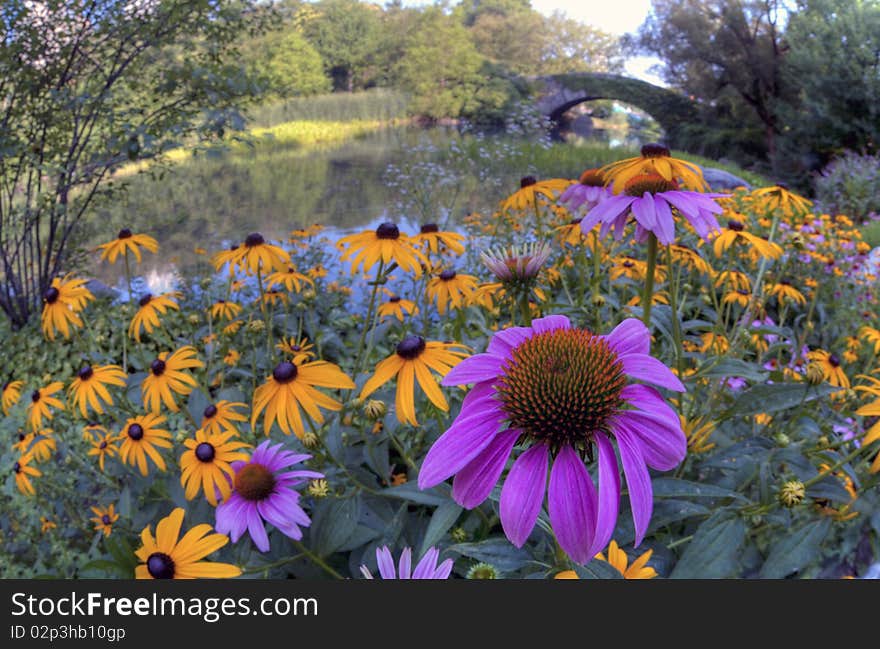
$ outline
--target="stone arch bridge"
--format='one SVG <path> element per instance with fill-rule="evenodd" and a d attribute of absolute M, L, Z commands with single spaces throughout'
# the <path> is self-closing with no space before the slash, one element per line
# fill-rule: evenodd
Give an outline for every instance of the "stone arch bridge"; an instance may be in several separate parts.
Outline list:
<path fill-rule="evenodd" d="M 686 96 L 674 91 L 640 80 L 613 74 L 593 73 L 570 73 L 529 78 L 536 91 L 536 107 L 558 126 L 562 124 L 564 113 L 582 102 L 601 99 L 618 100 L 642 109 L 657 121 L 664 131 L 666 144 L 672 147 L 680 148 L 684 129 L 689 125 L 697 125 L 700 121 L 695 103 Z"/>

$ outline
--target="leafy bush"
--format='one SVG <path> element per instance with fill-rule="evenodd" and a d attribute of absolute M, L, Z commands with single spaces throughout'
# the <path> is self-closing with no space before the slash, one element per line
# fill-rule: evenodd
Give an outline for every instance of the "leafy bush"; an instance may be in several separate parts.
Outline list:
<path fill-rule="evenodd" d="M 859 222 L 864 222 L 873 214 L 880 214 L 880 156 L 862 155 L 848 151 L 825 167 L 815 180 L 816 199 L 830 212 L 850 215 Z"/>

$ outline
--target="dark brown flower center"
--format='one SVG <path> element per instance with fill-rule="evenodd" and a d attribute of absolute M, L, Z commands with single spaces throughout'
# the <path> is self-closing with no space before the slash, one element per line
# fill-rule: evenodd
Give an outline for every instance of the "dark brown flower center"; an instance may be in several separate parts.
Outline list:
<path fill-rule="evenodd" d="M 117 239 L 125 239 L 130 238 L 134 235 L 132 235 L 132 231 L 128 228 L 124 228 L 120 230 L 118 234 Z"/>
<path fill-rule="evenodd" d="M 130 439 L 134 441 L 140 441 L 144 436 L 144 429 L 139 423 L 133 423 L 129 425 L 127 430 L 127 434 Z"/>
<path fill-rule="evenodd" d="M 161 376 L 165 372 L 166 368 L 166 363 L 161 359 L 156 358 L 151 364 L 150 367 L 151 371 L 154 376 Z"/>
<path fill-rule="evenodd" d="M 832 367 L 836 368 L 840 366 L 840 361 L 839 357 L 834 354 L 830 354 L 828 358 L 828 362 Z"/>
<path fill-rule="evenodd" d="M 649 143 L 642 146 L 641 151 L 642 157 L 649 158 L 670 157 L 671 155 L 669 148 L 661 144 L 655 143 Z"/>
<path fill-rule="evenodd" d="M 92 367 L 87 365 L 80 369 L 77 375 L 79 379 L 83 381 L 87 381 L 93 376 L 94 372 Z"/>
<path fill-rule="evenodd" d="M 273 473 L 267 468 L 261 464 L 257 463 L 251 463 L 245 465 L 239 469 L 234 478 L 234 488 L 241 496 L 247 500 L 254 501 L 260 501 L 265 499 L 273 493 L 276 483 Z"/>
<path fill-rule="evenodd" d="M 101 520 L 102 524 L 106 525 L 110 525 L 111 523 L 111 519 L 109 515 L 108 514 L 104 514 L 103 516 L 102 514 Z"/>
<path fill-rule="evenodd" d="M 422 354 L 426 347 L 426 343 L 425 339 L 419 336 L 408 336 L 397 345 L 396 351 L 399 356 L 406 360 L 413 360 Z"/>
<path fill-rule="evenodd" d="M 143 307 L 150 303 L 152 299 L 152 294 L 148 293 L 141 297 L 138 303 L 140 307 Z"/>
<path fill-rule="evenodd" d="M 678 189 L 678 184 L 673 180 L 667 180 L 658 174 L 650 173 L 636 175 L 624 185 L 624 193 L 629 196 L 642 197 L 646 191 L 651 194 L 655 194 L 668 191 L 673 191 Z"/>
<path fill-rule="evenodd" d="M 41 395 L 39 390 L 36 390 L 32 392 L 31 397 L 32 402 L 35 403 L 39 402 Z"/>
<path fill-rule="evenodd" d="M 456 271 L 449 269 L 440 273 L 439 278 L 444 281 L 450 281 L 456 277 Z"/>
<path fill-rule="evenodd" d="M 246 237 L 244 244 L 246 247 L 250 248 L 265 244 L 265 239 L 261 234 L 257 232 L 253 232 Z"/>
<path fill-rule="evenodd" d="M 733 231 L 740 232 L 744 230 L 744 224 L 737 220 L 729 220 L 727 225 L 728 229 Z"/>
<path fill-rule="evenodd" d="M 432 223 L 428 223 L 421 226 L 420 233 L 424 234 L 431 233 L 435 233 L 439 232 L 439 228 L 437 224 Z"/>
<path fill-rule="evenodd" d="M 101 442 L 99 445 L 99 449 L 102 450 L 106 449 L 108 445 L 107 441 L 101 441 Z"/>
<path fill-rule="evenodd" d="M 741 295 L 746 296 L 750 295 L 750 291 L 749 291 L 745 289 L 737 289 L 737 292 Z"/>
<path fill-rule="evenodd" d="M 391 296 L 388 301 L 391 303 L 396 303 L 400 302 L 401 298 L 398 296 Z"/>
<path fill-rule="evenodd" d="M 573 219 L 572 219 L 569 224 L 569 225 L 573 226 L 578 225 L 582 222 L 583 218 L 584 217 L 578 217 Z"/>
<path fill-rule="evenodd" d="M 198 460 L 205 463 L 210 462 L 214 459 L 216 453 L 214 446 L 206 442 L 202 442 L 195 448 L 195 455 Z"/>
<path fill-rule="evenodd" d="M 604 175 L 597 169 L 588 169 L 582 173 L 579 180 L 580 184 L 588 186 L 596 186 L 600 187 L 605 185 L 605 181 Z"/>
<path fill-rule="evenodd" d="M 378 239 L 384 239 L 395 240 L 400 237 L 400 232 L 398 227 L 394 223 L 388 222 L 384 222 L 378 226 L 375 232 Z"/>
<path fill-rule="evenodd" d="M 217 407 L 213 404 L 207 406 L 203 412 L 204 418 L 209 419 L 213 418 L 217 415 L 218 411 Z"/>
<path fill-rule="evenodd" d="M 533 176 L 526 176 L 521 178 L 520 183 L 520 187 L 523 188 L 533 185 L 537 184 L 537 179 Z"/>
<path fill-rule="evenodd" d="M 20 462 L 16 461 L 13 466 L 13 472 L 17 474 L 21 472 L 21 467 Z"/>
<path fill-rule="evenodd" d="M 175 563 L 168 554 L 157 552 L 150 555 L 147 561 L 147 569 L 150 575 L 155 579 L 173 579 L 175 574 Z"/>
<path fill-rule="evenodd" d="M 516 347 L 505 365 L 497 390 L 511 428 L 520 430 L 535 441 L 546 443 L 555 451 L 567 444 L 585 451 L 594 432 L 609 430 L 609 420 L 623 404 L 620 394 L 626 382 L 622 364 L 605 339 L 581 328 L 554 330 L 536 334 Z"/>
<path fill-rule="evenodd" d="M 19 442 L 21 442 L 25 440 L 26 439 L 26 435 L 22 433 L 19 433 L 18 436 Z"/>
<path fill-rule="evenodd" d="M 297 367 L 292 363 L 288 361 L 280 362 L 273 371 L 273 376 L 274 380 L 280 383 L 288 383 L 294 380 L 298 373 Z"/>
<path fill-rule="evenodd" d="M 55 303 L 58 299 L 60 295 L 59 290 L 55 287 L 51 287 L 45 292 L 44 297 L 45 301 L 49 304 Z"/>

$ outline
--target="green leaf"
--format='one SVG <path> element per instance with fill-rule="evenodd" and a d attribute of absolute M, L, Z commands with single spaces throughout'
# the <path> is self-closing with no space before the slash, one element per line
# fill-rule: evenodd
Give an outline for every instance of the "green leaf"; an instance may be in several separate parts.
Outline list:
<path fill-rule="evenodd" d="M 844 487 L 840 480 L 832 476 L 828 476 L 807 488 L 806 493 L 807 497 L 833 501 L 845 504 L 850 502 L 851 498 L 850 494 Z"/>
<path fill-rule="evenodd" d="M 398 498 L 416 503 L 438 507 L 450 501 L 449 496 L 442 493 L 437 486 L 423 491 L 419 489 L 415 482 L 408 482 L 401 485 L 383 490 L 381 493 L 387 497 Z"/>
<path fill-rule="evenodd" d="M 321 556 L 328 556 L 343 546 L 356 531 L 359 517 L 360 501 L 358 497 L 341 498 L 320 500 L 316 506 L 313 513 L 311 535 L 312 549 Z"/>
<path fill-rule="evenodd" d="M 425 554 L 429 548 L 442 538 L 447 531 L 452 527 L 458 518 L 462 511 L 462 507 L 453 501 L 447 501 L 438 507 L 434 512 L 424 536 L 419 554 L 421 556 Z"/>
<path fill-rule="evenodd" d="M 593 560 L 585 565 L 575 565 L 574 570 L 580 579 L 623 579 L 623 575 L 615 568 L 610 564 L 604 561 L 598 560 Z"/>
<path fill-rule="evenodd" d="M 745 539 L 746 528 L 744 523 L 734 511 L 722 510 L 712 516 L 700 526 L 671 573 L 669 578 L 686 579 L 700 579 L 721 578 L 734 576 L 737 568 L 737 556 Z"/>
<path fill-rule="evenodd" d="M 797 407 L 801 404 L 825 397 L 841 389 L 827 384 L 811 386 L 807 383 L 783 383 L 781 384 L 756 385 L 741 393 L 729 410 L 725 412 L 722 418 L 727 418 L 737 416 L 750 416 L 762 413 L 772 413 Z"/>
<path fill-rule="evenodd" d="M 800 527 L 791 533 L 775 541 L 771 547 L 770 552 L 760 571 L 760 578 L 779 579 L 798 571 L 810 562 L 821 558 L 818 548 L 830 530 L 831 521 L 828 517 L 821 520 L 810 522 Z"/>
<path fill-rule="evenodd" d="M 690 379 L 695 377 L 702 378 L 721 378 L 723 379 L 735 376 L 754 382 L 762 382 L 766 380 L 767 376 L 767 372 L 762 370 L 758 365 L 737 359 L 729 358 L 713 364 L 710 362 L 698 368 L 696 372 Z"/>
<path fill-rule="evenodd" d="M 450 546 L 447 550 L 474 559 L 479 562 L 489 563 L 503 573 L 513 572 L 528 564 L 533 559 L 525 549 L 515 547 L 504 537 L 494 537 L 478 543 L 463 543 Z"/>
<path fill-rule="evenodd" d="M 199 389 L 195 389 L 189 395 L 187 403 L 187 409 L 193 421 L 201 423 L 204 416 L 204 411 L 211 403 L 207 396 Z"/>
<path fill-rule="evenodd" d="M 743 495 L 735 491 L 716 486 L 709 483 L 700 483 L 666 477 L 653 479 L 653 493 L 656 498 L 727 498 L 744 499 Z"/>

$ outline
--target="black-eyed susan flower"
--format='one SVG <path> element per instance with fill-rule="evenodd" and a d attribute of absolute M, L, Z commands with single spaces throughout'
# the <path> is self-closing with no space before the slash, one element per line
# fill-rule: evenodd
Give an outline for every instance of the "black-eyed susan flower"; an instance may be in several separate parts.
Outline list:
<path fill-rule="evenodd" d="M 608 196 L 610 192 L 606 185 L 605 175 L 597 168 L 585 170 L 581 175 L 578 182 L 569 186 L 559 197 L 559 203 L 573 211 L 580 210 L 588 211 Z"/>
<path fill-rule="evenodd" d="M 106 432 L 90 441 L 91 447 L 88 452 L 88 455 L 97 457 L 100 469 L 103 472 L 106 458 L 114 458 L 119 452 L 117 445 L 118 437 L 110 433 Z"/>
<path fill-rule="evenodd" d="M 722 270 L 715 276 L 714 283 L 715 287 L 736 290 L 745 290 L 751 292 L 751 282 L 748 276 L 740 271 L 730 270 Z"/>
<path fill-rule="evenodd" d="M 270 288 L 277 286 L 283 286 L 287 291 L 299 293 L 304 283 L 314 287 L 314 281 L 309 277 L 301 273 L 292 265 L 288 265 L 286 269 L 270 274 L 267 278 L 267 287 Z"/>
<path fill-rule="evenodd" d="M 103 533 L 105 537 L 112 533 L 112 526 L 119 518 L 119 514 L 115 511 L 115 507 L 112 503 L 105 507 L 96 506 L 92 506 L 91 511 L 96 515 L 89 519 L 95 524 L 94 529 Z"/>
<path fill-rule="evenodd" d="M 337 365 L 324 361 L 309 362 L 298 366 L 288 361 L 283 361 L 277 365 L 264 384 L 258 387 L 254 393 L 251 426 L 255 428 L 259 415 L 265 411 L 263 418 L 264 433 L 268 436 L 275 421 L 287 436 L 293 432 L 300 440 L 304 437 L 305 431 L 300 410 L 301 408 L 317 423 L 323 423 L 324 419 L 319 407 L 336 411 L 342 409 L 342 404 L 314 388 L 319 387 L 334 389 L 350 389 L 355 387 L 353 381 L 341 371 Z"/>
<path fill-rule="evenodd" d="M 759 206 L 769 212 L 779 209 L 784 214 L 789 216 L 803 214 L 810 211 L 813 204 L 807 199 L 789 191 L 788 187 L 782 184 L 779 184 L 774 186 L 756 189 L 751 192 L 751 196 Z"/>
<path fill-rule="evenodd" d="M 141 387 L 144 406 L 147 410 L 155 413 L 159 411 L 163 403 L 170 410 L 176 413 L 179 409 L 174 398 L 174 394 L 185 396 L 191 393 L 198 383 L 194 377 L 186 370 L 203 367 L 204 363 L 197 358 L 197 350 L 191 346 L 185 346 L 170 354 L 163 352 L 151 363 L 149 372 L 143 380 Z"/>
<path fill-rule="evenodd" d="M 91 442 L 99 438 L 108 433 L 107 429 L 99 423 L 92 421 L 85 425 L 82 430 L 82 437 L 84 441 Z"/>
<path fill-rule="evenodd" d="M 611 540 L 607 549 L 607 557 L 601 553 L 596 554 L 595 558 L 608 563 L 621 573 L 625 579 L 651 579 L 657 577 L 657 573 L 655 569 L 647 564 L 652 555 L 653 550 L 648 550 L 641 555 L 629 566 L 629 558 L 624 550 L 619 548 L 615 540 Z"/>
<path fill-rule="evenodd" d="M 281 291 L 277 289 L 269 289 L 264 291 L 263 295 L 256 300 L 256 302 L 261 302 L 265 305 L 269 305 L 273 306 L 286 304 L 289 300 L 289 297 Z"/>
<path fill-rule="evenodd" d="M 392 316 L 397 318 L 400 322 L 404 321 L 405 315 L 416 315 L 418 312 L 418 307 L 410 300 L 404 299 L 396 295 L 392 295 L 378 307 L 378 314 L 380 318 L 384 318 Z"/>
<path fill-rule="evenodd" d="M 725 295 L 721 301 L 725 304 L 736 304 L 744 308 L 748 306 L 751 298 L 751 291 L 743 289 L 738 289 L 730 292 Z"/>
<path fill-rule="evenodd" d="M 711 436 L 715 429 L 715 425 L 713 421 L 699 417 L 691 419 L 686 419 L 683 415 L 679 415 L 682 429 L 687 439 L 688 451 L 692 453 L 702 453 L 707 452 L 715 447 L 715 443 L 710 441 Z"/>
<path fill-rule="evenodd" d="M 229 349 L 223 359 L 224 363 L 229 366 L 233 367 L 238 364 L 241 357 L 241 353 L 234 349 Z"/>
<path fill-rule="evenodd" d="M 470 299 L 477 286 L 478 281 L 475 276 L 456 273 L 452 268 L 443 271 L 428 281 L 426 292 L 428 299 L 436 303 L 439 315 L 445 314 L 448 308 L 459 308 Z"/>
<path fill-rule="evenodd" d="M 435 254 L 439 254 L 443 248 L 459 255 L 463 254 L 465 250 L 463 243 L 465 239 L 463 235 L 453 232 L 440 231 L 438 225 L 433 223 L 429 223 L 421 226 L 419 233 L 413 237 L 414 243 L 423 245 L 425 252 L 429 251 Z"/>
<path fill-rule="evenodd" d="M 20 492 L 26 495 L 35 496 L 35 490 L 30 478 L 36 478 L 42 476 L 41 471 L 30 465 L 34 457 L 30 454 L 23 454 L 14 463 L 12 467 L 13 473 L 15 478 L 16 486 Z"/>
<path fill-rule="evenodd" d="M 761 257 L 772 259 L 778 259 L 782 254 L 783 250 L 778 244 L 770 242 L 747 231 L 743 222 L 739 220 L 732 219 L 727 222 L 727 226 L 713 239 L 713 250 L 716 256 L 720 257 L 732 246 L 737 242 L 741 242 L 750 247 Z"/>
<path fill-rule="evenodd" d="M 142 563 L 135 568 L 135 577 L 140 579 L 234 578 L 241 574 L 241 569 L 235 565 L 217 562 L 201 561 L 205 557 L 226 545 L 230 541 L 227 535 L 211 533 L 212 527 L 207 524 L 197 525 L 188 531 L 183 537 L 179 538 L 184 515 L 183 508 L 176 508 L 156 525 L 156 537 L 151 533 L 150 526 L 145 527 L 141 534 L 142 546 L 134 553 Z"/>
<path fill-rule="evenodd" d="M 310 278 L 315 279 L 319 279 L 323 278 L 327 276 L 329 271 L 321 264 L 319 263 L 307 269 L 306 273 Z"/>
<path fill-rule="evenodd" d="M 393 261 L 404 271 L 411 272 L 419 278 L 422 273 L 422 265 L 428 265 L 428 260 L 416 246 L 411 238 L 401 232 L 395 223 L 384 222 L 375 229 L 344 237 L 337 242 L 337 247 L 344 250 L 340 258 L 342 262 L 351 259 L 353 275 L 361 269 L 366 273 L 381 261 L 387 268 Z"/>
<path fill-rule="evenodd" d="M 201 488 L 210 505 L 216 506 L 218 502 L 217 495 L 219 491 L 221 502 L 227 500 L 231 494 L 234 472 L 232 462 L 245 462 L 250 458 L 249 454 L 239 449 L 248 448 L 248 444 L 238 441 L 229 441 L 238 434 L 234 430 L 221 433 L 211 434 L 200 428 L 195 434 L 195 438 L 183 441 L 187 449 L 180 457 L 181 483 L 185 490 L 185 497 L 189 500 L 194 499 Z"/>
<path fill-rule="evenodd" d="M 37 462 L 46 462 L 57 449 L 57 444 L 54 436 L 54 432 L 50 429 L 42 429 L 42 430 L 30 433 L 25 440 L 27 447 L 21 450 L 22 455 L 26 453 L 32 455 Z"/>
<path fill-rule="evenodd" d="M 722 334 L 709 331 L 701 334 L 701 342 L 699 350 L 704 353 L 709 352 L 720 355 L 726 353 L 730 346 L 728 339 Z"/>
<path fill-rule="evenodd" d="M 145 249 L 153 253 L 157 253 L 159 245 L 157 241 L 151 236 L 144 234 L 133 234 L 130 229 L 124 228 L 118 232 L 117 238 L 109 242 L 99 245 L 96 250 L 102 250 L 100 258 L 102 261 L 106 259 L 110 264 L 114 264 L 120 255 L 124 260 L 130 251 L 139 264 L 142 260 L 141 248 Z"/>
<path fill-rule="evenodd" d="M 768 287 L 770 294 L 776 297 L 780 303 L 784 303 L 785 301 L 794 302 L 802 305 L 806 305 L 806 298 L 801 292 L 792 286 L 790 281 L 783 279 Z"/>
<path fill-rule="evenodd" d="M 4 416 L 8 415 L 10 410 L 19 400 L 24 382 L 19 380 L 5 382 L 0 391 L 0 404 L 2 408 Z"/>
<path fill-rule="evenodd" d="M 72 402 L 74 408 L 79 408 L 83 418 L 88 418 L 88 408 L 90 407 L 98 414 L 104 414 L 104 404 L 111 407 L 114 402 L 106 386 L 111 385 L 125 388 L 127 375 L 121 367 L 116 365 L 95 366 L 87 365 L 80 369 L 75 378 L 68 389 L 68 397 Z"/>
<path fill-rule="evenodd" d="M 674 261 L 686 268 L 703 275 L 713 275 L 713 270 L 709 264 L 700 255 L 698 251 L 683 245 L 676 244 L 672 244 L 669 248 Z"/>
<path fill-rule="evenodd" d="M 171 435 L 168 431 L 158 427 L 166 421 L 166 417 L 153 413 L 128 419 L 122 431 L 118 437 L 121 441 L 119 456 L 121 461 L 132 466 L 137 466 L 142 476 L 148 476 L 147 455 L 151 458 L 160 471 L 165 471 L 166 465 L 157 448 L 171 448 Z"/>
<path fill-rule="evenodd" d="M 304 337 L 297 339 L 293 337 L 283 338 L 276 344 L 276 349 L 282 352 L 286 355 L 292 357 L 292 362 L 297 366 L 314 358 L 315 354 L 313 350 L 314 346 L 308 339 Z"/>
<path fill-rule="evenodd" d="M 203 413 L 203 417 L 201 423 L 201 428 L 208 434 L 218 434 L 227 432 L 231 432 L 238 436 L 237 422 L 242 422 L 247 421 L 247 417 L 237 410 L 247 408 L 246 404 L 239 402 L 233 402 L 226 400 L 221 400 L 206 407 Z"/>
<path fill-rule="evenodd" d="M 709 187 L 703 177 L 702 172 L 698 166 L 692 163 L 672 157 L 668 147 L 655 143 L 649 143 L 641 147 L 640 156 L 618 161 L 604 166 L 599 171 L 605 178 L 606 183 L 612 186 L 612 190 L 616 194 L 622 193 L 626 184 L 633 178 L 642 174 L 657 174 L 665 180 L 679 183 L 685 188 L 697 191 L 708 191 Z"/>
<path fill-rule="evenodd" d="M 173 298 L 179 298 L 179 293 L 172 292 L 158 295 L 147 294 L 140 298 L 138 303 L 139 307 L 132 320 L 128 330 L 129 336 L 139 342 L 142 332 L 150 333 L 160 326 L 159 315 L 167 313 L 168 309 L 180 310 Z"/>
<path fill-rule="evenodd" d="M 78 328 L 84 326 L 79 314 L 90 300 L 94 300 L 94 296 L 85 286 L 86 280 L 78 279 L 71 279 L 69 275 L 62 279 L 56 277 L 52 280 L 50 288 L 43 294 L 43 308 L 41 316 L 41 327 L 44 334 L 49 340 L 55 340 L 56 334 L 60 332 L 66 340 L 70 338 L 71 327 Z"/>
<path fill-rule="evenodd" d="M 414 398 L 414 388 L 416 380 L 432 403 L 441 410 L 448 411 L 448 404 L 431 370 L 443 377 L 468 354 L 456 349 L 463 346 L 453 343 L 427 341 L 419 336 L 408 336 L 398 344 L 395 353 L 377 364 L 374 375 L 364 384 L 359 398 L 364 399 L 393 378 L 397 377 L 396 406 L 396 415 L 399 421 L 417 426 Z"/>
<path fill-rule="evenodd" d="M 241 313 L 242 307 L 236 303 L 220 299 L 210 306 L 210 312 L 211 316 L 218 319 L 232 320 Z"/>
<path fill-rule="evenodd" d="M 57 524 L 44 516 L 40 516 L 41 530 L 41 534 L 45 534 L 53 529 L 57 528 Z"/>
<path fill-rule="evenodd" d="M 222 333 L 227 336 L 234 336 L 245 323 L 241 320 L 234 320 L 222 328 Z"/>
<path fill-rule="evenodd" d="M 826 381 L 832 385 L 844 388 L 849 388 L 851 384 L 849 379 L 841 365 L 841 359 L 836 355 L 825 350 L 818 349 L 809 352 L 807 356 L 810 361 L 818 364 L 822 371 Z"/>
<path fill-rule="evenodd" d="M 243 252 L 241 258 L 241 267 L 252 274 L 260 273 L 264 274 L 283 270 L 290 262 L 289 253 L 279 246 L 267 243 L 264 237 L 258 232 L 253 232 L 247 236 L 243 244 Z"/>
<path fill-rule="evenodd" d="M 229 248 L 219 251 L 212 256 L 211 261 L 216 271 L 219 272 L 226 266 L 230 277 L 234 276 L 238 268 L 240 268 L 243 256 L 246 253 L 244 247 L 237 244 L 232 244 Z M 232 288 L 233 292 L 239 290 L 236 288 Z"/>
<path fill-rule="evenodd" d="M 500 202 L 500 210 L 505 211 L 511 210 L 518 211 L 526 209 L 534 209 L 538 201 L 542 199 L 548 202 L 552 202 L 568 187 L 575 182 L 569 179 L 557 178 L 538 181 L 534 176 L 526 176 L 520 179 L 520 188 Z"/>
<path fill-rule="evenodd" d="M 38 430 L 43 427 L 43 420 L 50 421 L 54 418 L 54 414 L 50 408 L 54 408 L 64 410 L 66 406 L 57 398 L 52 396 L 63 389 L 63 383 L 59 381 L 55 381 L 43 388 L 33 391 L 31 395 L 31 402 L 27 408 L 27 417 L 28 425 L 31 430 Z"/>
<path fill-rule="evenodd" d="M 869 326 L 864 326 L 860 328 L 858 335 L 864 340 L 873 346 L 875 355 L 880 355 L 880 330 Z"/>

